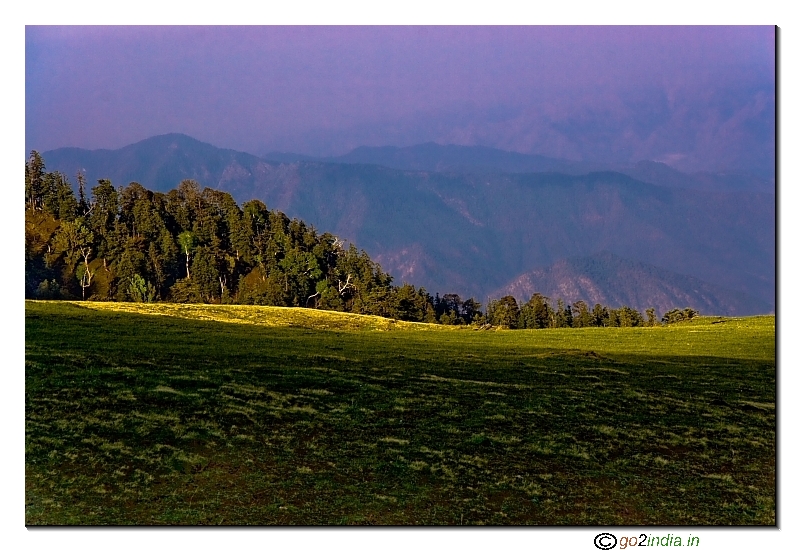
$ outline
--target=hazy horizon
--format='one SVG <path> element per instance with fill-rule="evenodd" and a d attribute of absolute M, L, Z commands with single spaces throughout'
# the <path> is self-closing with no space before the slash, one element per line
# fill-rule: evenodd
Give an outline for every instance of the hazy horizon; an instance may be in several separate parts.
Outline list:
<path fill-rule="evenodd" d="M 66 147 L 115 149 L 159 134 L 182 133 L 213 145 L 259 155 L 279 151 L 318 156 L 341 155 L 359 146 L 407 146 L 426 142 L 486 146 L 516 152 L 598 162 L 662 161 L 682 171 L 746 171 L 765 177 L 775 177 L 775 27 L 748 27 L 449 27 L 427 26 L 393 27 L 90 27 L 26 26 L 26 151 Z"/>

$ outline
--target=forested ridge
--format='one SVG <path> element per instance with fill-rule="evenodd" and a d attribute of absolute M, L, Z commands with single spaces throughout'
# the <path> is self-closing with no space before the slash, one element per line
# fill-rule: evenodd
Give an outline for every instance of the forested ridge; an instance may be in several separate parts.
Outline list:
<path fill-rule="evenodd" d="M 548 298 L 536 293 L 520 308 L 512 296 L 489 302 L 485 315 L 481 304 L 473 298 L 464 300 L 456 294 L 433 295 L 410 284 L 394 285 L 393 280 L 365 251 L 344 243 L 332 233 L 319 233 L 315 228 L 253 199 L 239 206 L 230 194 L 185 179 L 167 193 L 153 192 L 134 182 L 116 189 L 108 179 L 101 179 L 89 190 L 80 172 L 77 176 L 78 197 L 67 177 L 58 171 L 47 172 L 43 158 L 34 150 L 26 162 L 25 201 L 25 290 L 27 298 L 153 302 L 162 301 L 306 307 L 375 315 L 403 320 L 452 324 L 500 325 L 512 328 L 557 328 L 595 326 L 653 326 L 659 322 L 652 307 L 645 316 L 628 307 L 612 309 L 597 304 L 591 309 L 584 303 L 551 305 Z M 695 310 L 669 311 L 661 320 L 667 322 L 694 317 Z"/>

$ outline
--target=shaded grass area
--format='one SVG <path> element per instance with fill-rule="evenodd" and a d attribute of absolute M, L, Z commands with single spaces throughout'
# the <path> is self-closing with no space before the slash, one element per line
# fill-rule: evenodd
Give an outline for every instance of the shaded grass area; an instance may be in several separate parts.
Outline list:
<path fill-rule="evenodd" d="M 344 330 L 313 330 L 320 322 L 281 310 L 291 326 L 277 326 L 268 316 L 208 309 L 202 321 L 189 316 L 149 315 L 59 303 L 26 302 L 26 515 L 28 524 L 559 524 L 563 525 L 636 524 L 775 524 L 775 402 L 774 317 L 701 320 L 668 328 L 474 332 L 470 330 L 387 330 L 367 319 Z M 223 323 L 227 314 L 240 320 Z"/>

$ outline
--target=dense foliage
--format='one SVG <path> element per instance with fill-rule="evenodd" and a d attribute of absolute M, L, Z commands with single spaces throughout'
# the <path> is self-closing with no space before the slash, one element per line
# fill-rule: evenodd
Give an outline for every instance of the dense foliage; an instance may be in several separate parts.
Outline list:
<path fill-rule="evenodd" d="M 318 233 L 315 228 L 252 199 L 240 207 L 228 193 L 201 187 L 193 180 L 185 180 L 168 193 L 153 192 L 134 182 L 116 189 L 109 180 L 102 179 L 87 193 L 85 180 L 78 174 L 78 198 L 66 176 L 58 172 L 46 172 L 43 158 L 34 150 L 26 164 L 25 198 L 26 297 L 46 299 L 71 298 L 143 302 L 161 301 L 296 306 L 377 315 L 396 319 L 451 324 L 488 324 L 513 328 L 556 328 L 653 326 L 659 323 L 652 307 L 644 316 L 626 305 L 616 310 L 597 304 L 591 309 L 582 300 L 567 306 L 560 299 L 554 308 L 548 298 L 536 293 L 520 308 L 512 295 L 490 302 L 484 316 L 481 304 L 473 298 L 463 300 L 458 294 L 430 295 L 425 289 L 406 284 L 399 286 L 366 253 L 328 233 Z M 698 313 L 690 308 L 668 312 L 661 321 L 667 323 L 690 319 Z"/>

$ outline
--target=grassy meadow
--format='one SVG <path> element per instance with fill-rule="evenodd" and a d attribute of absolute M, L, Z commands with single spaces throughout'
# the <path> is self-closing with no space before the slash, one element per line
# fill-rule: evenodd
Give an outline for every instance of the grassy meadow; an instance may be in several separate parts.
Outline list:
<path fill-rule="evenodd" d="M 27 301 L 25 322 L 26 430 L 26 522 L 30 525 L 228 524 L 341 525 L 776 525 L 775 317 L 702 318 L 669 327 L 481 331 L 302 309 L 243 306 L 43 302 Z"/>

